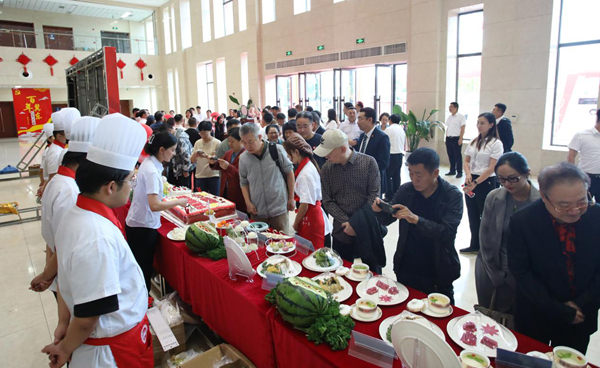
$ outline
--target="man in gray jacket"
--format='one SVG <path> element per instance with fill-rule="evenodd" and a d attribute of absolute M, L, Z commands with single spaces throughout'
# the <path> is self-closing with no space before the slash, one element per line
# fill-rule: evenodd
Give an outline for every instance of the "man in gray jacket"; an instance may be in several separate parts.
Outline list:
<path fill-rule="evenodd" d="M 281 145 L 275 145 L 278 163 L 273 158 L 274 154 L 270 152 L 268 143 L 263 141 L 261 131 L 256 124 L 244 124 L 240 129 L 240 135 L 245 151 L 240 157 L 239 166 L 240 186 L 246 203 L 247 209 L 253 220 L 267 222 L 272 229 L 288 232 L 289 224 L 288 211 L 295 210 L 294 189 L 294 178 L 293 167 Z"/>

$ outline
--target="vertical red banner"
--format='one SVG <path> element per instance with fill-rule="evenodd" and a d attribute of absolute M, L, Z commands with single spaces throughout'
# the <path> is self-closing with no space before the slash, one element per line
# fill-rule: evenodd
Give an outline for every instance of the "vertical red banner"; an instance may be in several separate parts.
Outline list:
<path fill-rule="evenodd" d="M 13 103 L 15 114 L 18 136 L 39 134 L 42 129 L 43 125 L 49 121 L 51 117 L 52 111 L 50 89 L 44 89 L 22 88 L 16 89 L 12 88 L 13 98 Z"/>

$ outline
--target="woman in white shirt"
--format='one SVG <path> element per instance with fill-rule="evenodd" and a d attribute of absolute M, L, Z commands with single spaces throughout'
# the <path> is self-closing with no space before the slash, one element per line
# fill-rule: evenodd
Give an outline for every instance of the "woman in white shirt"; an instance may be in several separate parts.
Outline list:
<path fill-rule="evenodd" d="M 312 242 L 315 249 L 319 249 L 324 247 L 325 235 L 331 232 L 331 225 L 321 206 L 322 197 L 320 176 L 318 166 L 313 157 L 313 152 L 311 146 L 297 133 L 292 133 L 284 143 L 284 147 L 294 165 L 298 165 L 295 171 L 295 182 L 294 186 L 295 198 L 299 205 L 293 226 L 298 235 Z"/>
<path fill-rule="evenodd" d="M 392 200 L 401 183 L 401 171 L 404 153 L 406 137 L 404 127 L 399 124 L 401 120 L 400 116 L 396 114 L 390 115 L 389 123 L 385 132 L 389 136 L 390 144 L 390 159 L 388 168 L 386 170 L 386 199 Z M 384 116 L 385 112 L 380 119 L 383 126 Z"/>
<path fill-rule="evenodd" d="M 339 128 L 339 121 L 335 109 L 329 109 L 328 112 L 328 121 L 326 125 L 326 130 L 337 129 Z"/>
<path fill-rule="evenodd" d="M 489 192 L 495 189 L 497 183 L 494 170 L 498 159 L 503 155 L 503 145 L 499 138 L 495 116 L 491 113 L 487 112 L 478 116 L 477 127 L 479 134 L 477 138 L 472 141 L 465 152 L 464 166 L 465 174 L 465 182 L 464 189 L 471 233 L 470 247 L 459 250 L 464 254 L 474 254 L 478 253 L 480 248 L 479 235 L 479 231 L 486 198 Z"/>
<path fill-rule="evenodd" d="M 390 115 L 386 112 L 385 112 L 381 114 L 379 118 L 380 125 L 380 129 L 384 131 L 385 131 L 388 126 L 390 122 Z"/>
<path fill-rule="evenodd" d="M 152 275 L 154 254 L 158 237 L 157 229 L 161 227 L 160 212 L 174 207 L 178 205 L 183 206 L 187 205 L 187 199 L 180 199 L 163 202 L 163 182 L 162 178 L 163 164 L 169 162 L 174 155 L 177 143 L 177 139 L 170 132 L 164 131 L 151 136 L 144 149 L 146 153 L 150 155 L 140 166 L 137 174 L 136 185 L 133 196 L 131 206 L 126 219 L 126 233 L 129 246 L 144 275 L 146 286 L 149 292 L 151 286 L 150 281 Z"/>

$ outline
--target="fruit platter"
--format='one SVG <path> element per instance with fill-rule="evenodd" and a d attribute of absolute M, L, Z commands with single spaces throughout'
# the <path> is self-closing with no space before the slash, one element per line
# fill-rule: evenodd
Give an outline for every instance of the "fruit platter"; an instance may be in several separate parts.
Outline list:
<path fill-rule="evenodd" d="M 444 334 L 440 327 L 421 316 L 417 315 L 405 310 L 398 315 L 390 317 L 382 321 L 379 327 L 379 331 L 381 339 L 387 343 L 388 345 L 392 346 L 392 329 L 395 324 L 400 322 L 409 320 L 416 322 L 425 326 L 429 328 L 435 332 L 442 340 L 446 340 Z"/>
<path fill-rule="evenodd" d="M 319 284 L 322 289 L 330 293 L 337 302 L 342 302 L 350 298 L 353 292 L 352 286 L 342 277 L 338 276 L 333 273 L 324 273 L 319 275 L 312 278 L 312 280 Z"/>
<path fill-rule="evenodd" d="M 369 298 L 376 301 L 381 306 L 388 306 L 400 304 L 408 298 L 409 293 L 407 288 L 402 284 L 384 276 L 375 276 L 366 280 L 365 280 L 358 284 L 356 290 L 358 295 L 362 298 Z"/>
<path fill-rule="evenodd" d="M 266 273 L 271 273 L 279 275 L 286 277 L 290 277 L 299 275 L 302 270 L 302 266 L 299 263 L 281 255 L 274 255 L 266 260 L 257 267 L 257 272 L 261 277 L 266 278 Z"/>
<path fill-rule="evenodd" d="M 447 331 L 452 340 L 464 349 L 479 351 L 483 354 L 489 357 L 496 357 L 496 349 L 500 348 L 511 351 L 516 351 L 518 344 L 517 340 L 512 332 L 492 319 L 478 312 L 475 312 L 470 314 L 458 317 L 451 320 L 447 326 Z"/>
<path fill-rule="evenodd" d="M 265 244 L 267 252 L 274 254 L 288 254 L 294 252 L 296 249 L 296 243 L 292 240 L 279 240 L 272 238 L 268 238 Z"/>
<path fill-rule="evenodd" d="M 315 272 L 328 272 L 333 271 L 343 265 L 343 262 L 340 256 L 332 248 L 325 247 L 316 251 L 302 261 L 303 266 L 308 269 Z"/>

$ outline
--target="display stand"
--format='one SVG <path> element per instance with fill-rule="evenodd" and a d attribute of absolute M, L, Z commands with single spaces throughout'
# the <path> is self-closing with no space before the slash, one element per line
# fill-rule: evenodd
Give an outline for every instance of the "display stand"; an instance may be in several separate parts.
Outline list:
<path fill-rule="evenodd" d="M 495 363 L 495 368 L 552 368 L 553 362 L 535 357 L 506 350 L 502 349 L 497 349 L 497 357 Z"/>
<path fill-rule="evenodd" d="M 296 241 L 296 249 L 301 253 L 305 255 L 307 255 L 315 251 L 314 246 L 310 241 L 298 235 L 295 235 L 294 238 Z"/>
<path fill-rule="evenodd" d="M 262 289 L 265 290 L 269 291 L 275 287 L 277 286 L 277 284 L 284 281 L 284 279 L 283 275 L 275 274 L 269 272 L 265 274 L 266 278 L 263 279 L 262 285 Z"/>
<path fill-rule="evenodd" d="M 253 278 L 256 272 L 252 267 L 247 255 L 244 253 L 239 245 L 229 237 L 224 237 L 224 243 L 226 250 L 229 269 L 229 278 L 237 282 L 237 276 L 241 276 L 247 278 L 246 282 L 252 283 L 254 282 Z"/>
<path fill-rule="evenodd" d="M 392 368 L 394 359 L 396 359 L 395 349 L 384 342 L 384 341 L 361 333 L 356 331 L 352 331 L 352 337 L 349 344 L 349 349 L 348 353 L 349 355 L 377 366 L 385 368 Z M 419 366 L 422 368 L 426 368 L 426 366 Z"/>

